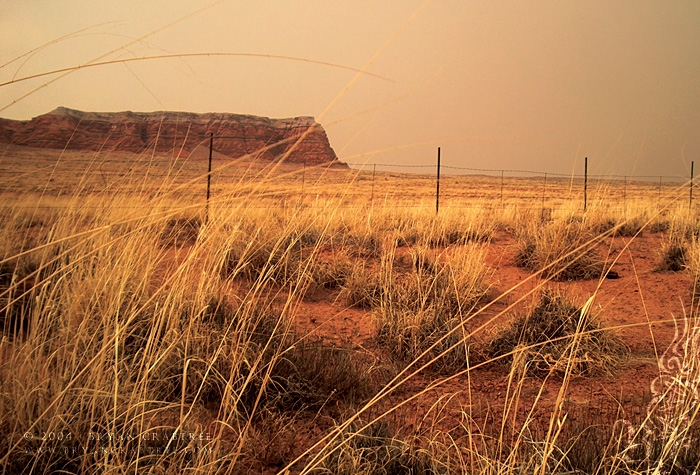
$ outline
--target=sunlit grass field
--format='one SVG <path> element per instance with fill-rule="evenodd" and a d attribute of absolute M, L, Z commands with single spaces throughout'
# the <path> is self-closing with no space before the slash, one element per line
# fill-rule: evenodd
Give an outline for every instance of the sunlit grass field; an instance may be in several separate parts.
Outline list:
<path fill-rule="evenodd" d="M 582 179 L 442 175 L 436 213 L 436 175 L 353 169 L 296 166 L 214 155 L 210 199 L 207 205 L 207 148 L 186 156 L 45 150 L 3 146 L 0 162 L 0 294 L 2 337 L 0 344 L 0 466 L 4 473 L 95 473 L 695 473 L 700 462 L 699 373 L 700 334 L 696 309 L 700 228 L 687 183 L 589 181 L 585 213 Z M 681 301 L 666 309 L 669 291 L 681 289 Z M 611 304 L 600 305 L 608 288 L 620 282 Z M 656 315 L 646 309 L 655 305 L 664 309 Z"/>

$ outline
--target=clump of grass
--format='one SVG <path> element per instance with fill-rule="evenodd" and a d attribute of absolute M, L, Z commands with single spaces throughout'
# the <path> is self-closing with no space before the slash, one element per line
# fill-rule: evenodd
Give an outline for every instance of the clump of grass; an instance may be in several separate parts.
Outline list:
<path fill-rule="evenodd" d="M 629 350 L 618 335 L 603 328 L 595 315 L 591 313 L 589 308 L 571 303 L 566 296 L 548 290 L 542 292 L 537 302 L 528 313 L 515 319 L 488 343 L 486 352 L 492 357 L 502 356 L 520 349 L 525 352 L 526 359 L 538 372 L 546 374 L 551 372 L 562 373 L 568 370 L 573 374 L 588 374 L 611 373 L 618 369 L 628 355 Z"/>
<path fill-rule="evenodd" d="M 662 272 L 679 272 L 685 270 L 687 266 L 688 254 L 688 248 L 683 242 L 677 239 L 668 239 L 663 245 L 660 251 L 660 255 L 661 261 L 655 270 Z"/>
<path fill-rule="evenodd" d="M 319 408 L 329 403 L 353 404 L 374 394 L 390 370 L 359 351 L 336 347 L 292 332 L 291 303 L 297 296 L 290 290 L 287 303 L 270 304 L 263 289 L 276 274 L 266 261 L 261 271 L 251 270 L 260 280 L 233 296 L 228 281 L 219 278 L 217 257 L 229 250 L 225 245 L 238 240 L 237 231 L 256 231 L 258 223 L 245 230 L 245 221 L 234 215 L 203 230 L 197 241 L 208 245 L 194 246 L 183 261 L 165 262 L 160 221 L 145 217 L 128 226 L 94 227 L 94 222 L 71 220 L 41 239 L 58 239 L 80 233 L 84 235 L 38 249 L 25 257 L 6 261 L 0 269 L 0 285 L 15 299 L 23 289 L 17 280 L 32 274 L 30 328 L 26 336 L 11 343 L 0 339 L 0 437 L 11 447 L 3 461 L 5 469 L 20 471 L 33 463 L 37 472 L 60 470 L 79 473 L 94 470 L 96 459 L 84 456 L 85 440 L 81 440 L 64 453 L 65 443 L 23 439 L 24 431 L 72 433 L 73 437 L 99 431 L 136 437 L 155 426 L 197 432 L 198 411 L 217 410 L 226 428 L 243 426 L 263 408 L 279 411 Z M 141 453 L 136 449 L 161 449 L 165 446 L 134 445 L 122 439 L 92 447 L 117 454 L 108 462 L 119 469 L 137 466 L 175 473 L 217 462 L 227 463 L 234 458 L 228 451 L 191 452 L 191 444 L 172 444 L 165 456 Z M 303 250 L 316 245 L 320 235 L 293 228 L 285 234 L 267 225 L 264 242 L 271 249 Z M 171 426 L 157 419 L 172 417 L 177 421 Z M 22 251 L 13 248 L 2 254 L 10 257 Z M 288 273 L 300 281 L 306 278 L 304 273 Z M 237 443 L 241 451 L 248 452 L 242 437 Z M 17 235 L 2 234 L 9 244 Z M 277 267 L 288 264 L 283 253 Z M 110 217 L 107 213 L 99 218 L 109 225 Z M 237 262 L 239 276 L 245 274 Z"/>
<path fill-rule="evenodd" d="M 397 437 L 396 432 L 387 422 L 379 421 L 361 430 L 362 426 L 358 423 L 353 423 L 345 430 L 341 434 L 334 445 L 329 448 L 333 451 L 326 457 L 321 466 L 311 472 L 316 475 L 327 474 L 342 475 L 367 474 L 388 475 L 411 474 L 422 475 L 448 473 L 446 467 L 426 450 L 418 447 L 414 440 L 408 440 Z"/>
<path fill-rule="evenodd" d="M 317 408 L 329 402 L 340 401 L 350 404 L 362 401 L 378 390 L 378 386 L 389 373 L 387 365 L 376 365 L 365 356 L 352 349 L 333 346 L 312 337 L 297 336 L 291 327 L 292 321 L 287 313 L 270 302 L 234 305 L 212 296 L 203 308 L 192 305 L 183 317 L 183 321 L 190 322 L 179 332 L 173 332 L 166 336 L 162 345 L 170 350 L 167 355 L 154 369 L 160 382 L 160 397 L 167 399 L 175 397 L 191 402 L 197 400 L 207 404 L 217 404 L 228 398 L 235 397 L 240 411 L 253 415 L 257 404 L 280 411 Z"/>
<path fill-rule="evenodd" d="M 202 217 L 196 216 L 178 216 L 170 219 L 165 223 L 161 232 L 160 237 L 164 245 L 169 246 L 180 246 L 186 244 L 192 244 L 196 241 L 203 223 Z"/>
<path fill-rule="evenodd" d="M 342 250 L 332 254 L 328 259 L 317 259 L 313 261 L 310 272 L 311 278 L 316 285 L 328 289 L 336 289 L 344 287 L 353 274 L 358 263 L 350 258 L 347 252 Z"/>
<path fill-rule="evenodd" d="M 18 270 L 15 265 L 8 263 L 0 264 L 0 332 L 9 336 L 24 332 L 27 328 L 31 319 L 32 295 L 35 292 L 35 279 L 31 278 L 23 272 Z"/>
<path fill-rule="evenodd" d="M 530 271 L 535 272 L 542 270 L 542 277 L 560 281 L 581 280 L 597 278 L 601 276 L 605 267 L 604 262 L 600 257 L 594 245 L 593 235 L 583 223 L 574 221 L 554 220 L 542 226 L 535 226 L 531 224 L 520 226 L 516 233 L 517 249 L 515 260 L 515 264 Z"/>
<path fill-rule="evenodd" d="M 258 414 L 248 432 L 248 442 L 253 460 L 262 466 L 253 466 L 249 468 L 249 473 L 257 473 L 262 472 L 269 467 L 274 467 L 276 472 L 283 466 L 291 461 L 295 449 L 299 444 L 298 430 L 299 421 L 291 414 L 264 408 Z"/>
<path fill-rule="evenodd" d="M 485 213 L 480 211 L 475 211 L 458 213 L 453 210 L 448 210 L 437 216 L 425 210 L 420 210 L 412 219 L 405 221 L 397 231 L 396 236 L 397 244 L 401 246 L 425 246 L 435 248 L 456 245 L 464 245 L 474 242 L 486 242 L 491 238 L 494 228 L 493 223 Z"/>
<path fill-rule="evenodd" d="M 428 357 L 440 355 L 438 366 L 444 369 L 451 369 L 465 365 L 467 358 L 467 347 L 465 322 L 476 306 L 487 298 L 488 285 L 487 281 L 488 271 L 483 261 L 484 253 L 482 248 L 470 247 L 456 249 L 448 255 L 434 257 L 419 248 L 413 252 L 413 270 L 406 274 L 394 274 L 390 265 L 384 264 L 383 269 L 385 273 L 379 303 L 372 312 L 377 323 L 379 341 L 401 359 L 413 360 L 435 344 Z M 386 258 L 384 263 L 394 261 Z M 457 346 L 448 351 L 453 344 Z"/>
<path fill-rule="evenodd" d="M 657 219 L 653 220 L 650 224 L 648 228 L 650 233 L 660 233 L 668 231 L 670 228 L 670 222 L 666 219 L 661 218 L 663 217 L 658 217 Z"/>
<path fill-rule="evenodd" d="M 240 231 L 229 244 L 229 248 L 224 259 L 221 271 L 222 276 L 234 278 L 241 276 L 253 281 L 275 282 L 281 287 L 297 280 L 305 267 L 310 254 L 309 245 L 310 238 L 303 234 L 298 234 L 291 232 L 278 234 L 270 231 L 266 233 L 261 229 L 252 235 Z"/>
<path fill-rule="evenodd" d="M 700 241 L 695 240 L 690 248 L 687 267 L 692 277 L 693 282 L 692 289 L 692 295 L 693 301 L 697 302 L 700 297 Z"/>
<path fill-rule="evenodd" d="M 620 419 L 617 423 L 626 429 L 622 438 L 629 448 L 622 453 L 626 465 L 643 472 L 682 473 L 694 473 L 700 466 L 700 452 L 696 449 L 700 443 L 700 362 L 698 358 L 700 347 L 700 327 L 697 315 L 673 321 L 676 327 L 674 340 L 664 353 L 657 360 L 659 376 L 651 381 L 649 387 L 649 400 L 645 411 L 641 411 L 641 420 Z"/>
<path fill-rule="evenodd" d="M 674 216 L 670 223 L 668 234 L 664 239 L 660 252 L 660 261 L 656 270 L 662 272 L 678 272 L 683 271 L 690 267 L 693 256 L 693 251 L 697 246 L 698 239 L 699 234 L 697 221 L 694 217 L 684 214 Z"/>
<path fill-rule="evenodd" d="M 341 289 L 339 297 L 345 301 L 347 305 L 367 309 L 374 308 L 380 304 L 382 294 L 385 288 L 383 276 L 386 275 L 386 271 L 369 267 L 366 263 L 354 265 L 351 272 L 347 277 L 345 282 Z M 388 265 L 384 261 L 381 266 Z"/>
<path fill-rule="evenodd" d="M 644 214 L 639 214 L 633 215 L 629 213 L 613 214 L 608 210 L 601 209 L 594 213 L 587 214 L 581 221 L 585 223 L 594 234 L 607 234 L 611 236 L 628 237 L 632 237 L 642 235 L 649 217 Z"/>
<path fill-rule="evenodd" d="M 351 348 L 334 346 L 317 339 L 306 337 L 296 341 L 273 366 L 270 374 L 271 386 L 278 394 L 277 405 L 278 409 L 318 408 L 329 403 L 357 404 L 365 401 L 377 392 L 394 372 L 387 364 L 376 364 L 373 359 Z"/>
<path fill-rule="evenodd" d="M 630 459 L 637 459 L 643 456 L 643 449 L 634 441 L 627 441 L 627 428 L 620 422 L 627 413 L 633 424 L 640 424 L 645 416 L 641 409 L 649 399 L 648 396 L 641 401 L 637 401 L 634 407 L 627 406 L 628 413 L 616 404 L 606 404 L 601 401 L 595 402 L 593 406 L 584 406 L 568 403 L 564 404 L 563 411 L 567 417 L 557 438 L 557 447 L 552 456 L 552 463 L 567 471 L 577 473 L 592 473 L 622 468 L 623 457 Z"/>
<path fill-rule="evenodd" d="M 39 295 L 48 282 L 64 279 L 75 274 L 75 260 L 80 258 L 81 251 L 72 252 L 71 247 L 75 246 L 76 240 L 69 238 L 56 243 L 72 233 L 71 228 L 77 224 L 86 220 L 85 216 L 76 213 L 62 217 L 66 220 L 49 227 L 41 220 L 37 226 L 28 224 L 36 222 L 8 216 L 0 232 L 0 259 L 4 262 L 0 263 L 0 327 L 8 335 L 13 335 L 19 331 L 26 332 L 41 305 L 37 305 Z M 39 250 L 13 258 L 25 250 L 40 246 Z M 94 256 L 90 261 L 90 266 L 100 265 Z M 30 226 L 31 230 L 21 226 Z"/>
<path fill-rule="evenodd" d="M 668 233 L 668 239 L 682 241 L 692 241 L 700 238 L 700 223 L 698 223 L 697 216 L 687 210 L 676 210 L 671 216 L 669 220 Z"/>
<path fill-rule="evenodd" d="M 341 251 L 349 256 L 357 258 L 371 258 L 380 257 L 382 248 L 385 220 L 391 219 L 389 215 L 377 216 L 377 212 L 368 210 L 367 214 L 354 212 L 350 213 L 339 212 L 333 221 L 328 223 L 327 240 L 332 249 Z"/>
<path fill-rule="evenodd" d="M 178 442 L 171 444 L 168 453 L 151 456 L 137 436 L 151 429 L 150 416 L 163 411 L 163 405 L 153 395 L 148 379 L 143 379 L 142 369 L 156 359 L 151 351 L 168 326 L 157 319 L 163 308 L 151 305 L 149 283 L 159 255 L 156 235 L 131 234 L 115 241 L 109 231 L 94 231 L 89 228 L 81 239 L 65 240 L 61 246 L 48 246 L 32 253 L 30 262 L 38 263 L 34 277 L 41 280 L 40 288 L 32 293 L 31 325 L 25 335 L 14 342 L 0 370 L 0 434 L 9 449 L 2 455 L 5 470 L 32 467 L 36 472 L 47 473 L 59 470 L 80 473 L 93 470 L 103 454 L 113 454 L 110 462 L 117 466 L 137 460 L 145 467 L 151 464 L 165 466 L 177 458 L 187 464 L 192 461 Z M 55 227 L 54 238 L 86 231 L 73 222 L 66 228 Z M 106 438 L 92 445 L 88 434 L 107 433 L 124 435 L 120 440 Z M 142 404 L 132 404 L 136 392 L 143 397 Z M 14 279 L 9 289 L 21 290 Z M 4 353 L 7 348 L 4 339 L 0 344 Z M 55 437 L 43 437 L 38 434 L 55 434 Z M 188 423 L 180 428 L 192 428 Z"/>
<path fill-rule="evenodd" d="M 376 233 L 376 231 L 369 231 L 363 232 L 358 230 L 354 232 L 347 232 L 342 235 L 339 247 L 352 256 L 360 258 L 374 258 L 380 256 L 382 247 L 382 239 Z"/>

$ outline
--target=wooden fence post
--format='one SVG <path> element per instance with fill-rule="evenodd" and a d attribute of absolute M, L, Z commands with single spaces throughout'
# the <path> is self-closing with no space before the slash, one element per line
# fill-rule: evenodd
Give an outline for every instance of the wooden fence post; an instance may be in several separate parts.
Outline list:
<path fill-rule="evenodd" d="M 438 214 L 439 210 L 439 205 L 440 183 L 440 147 L 438 147 L 437 160 L 437 177 L 436 198 L 436 215 Z"/>
<path fill-rule="evenodd" d="M 501 170 L 501 174 L 500 199 L 501 206 L 503 206 L 503 195 L 504 177 L 504 170 Z"/>
<path fill-rule="evenodd" d="M 546 191 L 547 177 L 547 173 L 544 173 L 543 191 L 542 194 L 542 215 L 544 218 L 545 201 Z"/>
<path fill-rule="evenodd" d="M 214 135 L 212 131 L 210 134 L 210 141 L 208 163 L 207 185 L 206 206 L 206 216 L 205 223 L 208 223 L 209 215 L 210 188 L 211 178 L 212 161 L 213 147 L 213 137 Z"/>
<path fill-rule="evenodd" d="M 691 210 L 692 206 L 693 193 L 693 189 L 694 169 L 694 161 L 691 161 L 690 187 L 689 204 L 689 210 Z"/>
<path fill-rule="evenodd" d="M 301 193 L 299 201 L 299 206 L 300 204 L 300 207 L 303 202 L 304 197 L 305 179 L 306 159 L 306 157 L 304 157 L 303 167 L 302 176 L 302 182 Z"/>
<path fill-rule="evenodd" d="M 584 168 L 584 214 L 587 210 L 587 196 L 588 170 L 588 161 L 587 157 L 585 157 Z"/>

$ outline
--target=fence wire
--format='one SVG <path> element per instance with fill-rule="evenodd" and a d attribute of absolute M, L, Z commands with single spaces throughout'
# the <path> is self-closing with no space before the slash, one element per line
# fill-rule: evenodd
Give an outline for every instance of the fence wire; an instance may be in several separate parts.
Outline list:
<path fill-rule="evenodd" d="M 662 199 L 662 190 L 690 181 L 690 206 L 692 206 L 692 178 L 676 175 L 569 174 L 524 169 L 488 168 L 441 165 L 443 186 L 438 195 L 426 188 L 426 181 L 436 179 L 437 169 L 435 164 L 410 164 L 345 162 L 349 169 L 294 163 L 296 169 L 277 170 L 273 175 L 267 170 L 275 163 L 261 159 L 244 162 L 244 167 L 230 162 L 236 159 L 213 147 L 211 151 L 220 155 L 213 160 L 215 165 L 211 173 L 207 172 L 208 160 L 203 157 L 150 155 L 143 154 L 121 160 L 113 158 L 99 158 L 103 151 L 95 151 L 92 157 L 64 157 L 64 151 L 48 150 L 31 162 L 12 161 L 17 157 L 7 153 L 0 158 L 0 192 L 7 195 L 28 191 L 48 195 L 69 196 L 70 186 L 80 188 L 81 192 L 113 197 L 134 195 L 153 200 L 165 195 L 170 199 L 193 203 L 206 203 L 204 187 L 208 176 L 212 179 L 213 203 L 217 194 L 228 193 L 226 187 L 251 184 L 263 179 L 266 186 L 272 187 L 256 198 L 264 201 L 247 203 L 250 208 L 270 208 L 294 201 L 307 207 L 325 207 L 312 201 L 321 198 L 368 199 L 373 207 L 423 208 L 430 200 L 440 200 L 443 206 L 461 209 L 499 207 L 506 201 L 520 199 L 519 209 L 540 209 L 558 202 L 582 202 L 583 188 L 573 187 L 573 180 L 588 179 L 598 183 L 589 183 L 589 194 L 595 195 L 595 187 L 607 181 L 617 186 L 607 191 L 610 199 L 626 201 L 642 195 Z M 402 177 L 407 183 L 385 183 L 375 174 L 377 167 L 392 169 L 381 173 L 401 173 L 394 170 L 408 170 Z M 325 185 L 340 185 L 344 183 L 351 188 L 341 192 L 316 189 L 325 180 Z M 513 193 L 511 180 L 530 180 L 526 190 L 519 184 L 517 193 Z M 62 205 L 24 206 L 33 209 L 60 209 Z M 344 208 L 362 207 L 367 205 L 341 202 L 336 206 Z M 420 195 L 407 185 L 411 179 L 420 184 Z M 119 209 L 146 209 L 153 205 L 141 206 L 110 206 Z M 344 179 L 333 181 L 338 172 L 353 173 Z M 492 180 L 487 194 L 484 189 L 482 179 Z M 210 152 L 209 146 L 201 146 L 200 151 Z M 600 197 L 591 195 L 589 201 L 593 202 Z M 371 173 L 371 186 L 368 182 L 367 172 Z M 459 180 L 472 180 L 472 186 Z M 105 207 L 85 205 L 87 209 Z M 560 179 L 571 180 L 567 186 Z M 223 166 L 221 154 L 227 157 Z M 187 185 L 186 191 L 177 189 Z M 539 184 L 533 181 L 543 177 Z M 290 184 L 294 185 L 292 189 L 285 189 Z"/>

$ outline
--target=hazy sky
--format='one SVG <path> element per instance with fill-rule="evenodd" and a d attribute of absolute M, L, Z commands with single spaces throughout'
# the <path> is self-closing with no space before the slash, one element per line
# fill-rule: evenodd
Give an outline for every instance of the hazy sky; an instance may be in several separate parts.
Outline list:
<path fill-rule="evenodd" d="M 173 58 L 115 64 L 76 71 L 23 98 L 22 96 L 59 75 L 0 86 L 0 116 L 25 120 L 61 106 L 90 111 L 156 111 L 231 112 L 276 117 L 312 115 L 323 124 L 341 160 L 403 164 L 432 164 L 440 144 L 443 165 L 482 168 L 518 168 L 561 173 L 582 172 L 584 156 L 588 156 L 592 173 L 688 175 L 690 160 L 700 161 L 700 3 L 696 0 L 652 1 L 587 1 L 439 0 L 341 1 L 317 0 L 201 1 L 109 0 L 0 0 L 0 82 L 89 62 L 178 53 L 238 53 L 289 56 L 363 69 L 379 78 L 336 67 L 284 59 L 232 56 Z M 30 55 L 19 57 L 54 40 Z"/>

